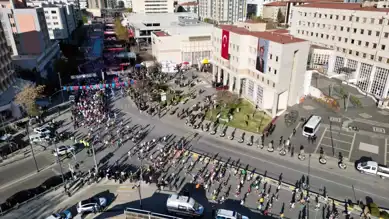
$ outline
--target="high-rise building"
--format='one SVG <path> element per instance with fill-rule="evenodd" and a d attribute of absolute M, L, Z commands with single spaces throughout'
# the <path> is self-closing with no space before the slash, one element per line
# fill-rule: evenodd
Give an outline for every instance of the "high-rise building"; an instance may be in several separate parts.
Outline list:
<path fill-rule="evenodd" d="M 50 4 L 43 4 L 43 9 L 44 11 L 50 39 L 55 40 L 63 40 L 68 39 L 76 28 L 78 23 L 76 20 L 75 10 L 73 5 L 57 4 L 58 5 Z"/>
<path fill-rule="evenodd" d="M 161 13 L 173 13 L 175 8 L 174 6 L 175 2 L 174 0 L 134 0 L 136 1 L 132 1 L 132 8 L 133 12 L 138 13 L 144 14 Z"/>
<path fill-rule="evenodd" d="M 15 76 L 12 64 L 11 54 L 5 37 L 4 30 L 1 24 L 0 25 L 0 95 L 6 90 L 13 84 L 15 80 Z M 4 16 L 1 13 L 0 16 Z"/>
<path fill-rule="evenodd" d="M 88 8 L 93 9 L 101 9 L 106 8 L 105 3 L 105 1 L 103 0 L 87 0 L 87 2 Z"/>
<path fill-rule="evenodd" d="M 216 23 L 221 24 L 232 24 L 239 21 L 243 21 L 246 19 L 247 1 L 245 0 L 199 0 L 199 15 L 202 20 L 209 19 Z"/>
<path fill-rule="evenodd" d="M 11 2 L 7 5 L 2 5 L 0 12 L 2 15 L 1 19 L 7 43 L 12 53 L 12 60 L 15 68 L 35 70 L 43 77 L 47 77 L 53 70 L 52 62 L 54 58 L 59 57 L 59 46 L 57 41 L 51 41 L 49 36 L 43 8 L 29 8 L 19 2 L 19 4 L 15 4 Z"/>
<path fill-rule="evenodd" d="M 343 79 L 356 86 L 362 91 L 372 95 L 383 105 L 389 96 L 389 8 L 383 8 L 377 7 L 377 4 L 345 3 L 313 3 L 294 7 L 292 20 L 290 29 L 290 33 L 294 36 L 308 40 L 313 44 L 334 50 L 333 56 L 328 57 L 326 69 L 328 74 L 340 74 L 344 76 Z"/>

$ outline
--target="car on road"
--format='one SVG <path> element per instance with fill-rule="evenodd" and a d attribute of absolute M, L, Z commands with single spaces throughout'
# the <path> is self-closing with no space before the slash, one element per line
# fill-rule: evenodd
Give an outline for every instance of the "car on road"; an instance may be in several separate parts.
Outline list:
<path fill-rule="evenodd" d="M 219 209 L 216 211 L 216 215 L 215 219 L 250 219 L 246 216 L 244 216 L 235 211 L 223 209 Z"/>
<path fill-rule="evenodd" d="M 68 155 L 70 153 L 74 153 L 75 151 L 75 147 L 73 146 L 61 146 L 57 147 L 57 148 L 53 150 L 53 155 L 57 157 L 57 156 L 61 156 Z"/>
<path fill-rule="evenodd" d="M 40 134 L 50 134 L 52 132 L 49 128 L 48 126 L 41 126 L 43 127 L 38 127 L 34 129 L 34 132 Z"/>
<path fill-rule="evenodd" d="M 107 199 L 103 197 L 92 197 L 92 198 L 81 201 L 77 204 L 77 211 L 79 214 L 89 212 L 98 212 L 100 211 L 107 206 Z"/>
<path fill-rule="evenodd" d="M 73 218 L 71 212 L 69 210 L 65 210 L 65 211 L 58 213 L 54 213 L 45 219 L 69 219 Z"/>
<path fill-rule="evenodd" d="M 41 142 L 46 141 L 45 136 L 41 134 L 33 134 L 29 136 L 29 139 L 31 143 L 37 143 Z"/>

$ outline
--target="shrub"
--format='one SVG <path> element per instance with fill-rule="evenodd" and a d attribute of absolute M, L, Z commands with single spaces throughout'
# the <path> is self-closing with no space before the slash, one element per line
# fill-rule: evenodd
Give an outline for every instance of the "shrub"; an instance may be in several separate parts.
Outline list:
<path fill-rule="evenodd" d="M 380 214 L 380 218 L 385 219 L 389 219 L 389 213 L 386 211 L 381 211 Z"/>
<path fill-rule="evenodd" d="M 378 217 L 380 216 L 380 212 L 378 207 L 377 204 L 373 203 L 370 203 L 369 206 L 370 212 L 372 216 Z"/>

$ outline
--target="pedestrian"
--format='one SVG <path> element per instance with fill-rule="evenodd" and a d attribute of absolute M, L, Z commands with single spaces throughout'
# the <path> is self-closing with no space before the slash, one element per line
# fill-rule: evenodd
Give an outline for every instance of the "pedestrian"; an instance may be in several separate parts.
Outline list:
<path fill-rule="evenodd" d="M 291 135 L 295 136 L 296 132 L 296 128 L 293 129 L 293 134 Z"/>

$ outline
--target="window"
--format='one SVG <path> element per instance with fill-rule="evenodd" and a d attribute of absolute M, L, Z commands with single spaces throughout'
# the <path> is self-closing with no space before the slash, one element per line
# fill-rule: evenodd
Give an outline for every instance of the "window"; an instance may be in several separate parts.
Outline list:
<path fill-rule="evenodd" d="M 48 14 L 48 11 L 44 11 L 45 14 Z"/>
<path fill-rule="evenodd" d="M 359 17 L 356 17 L 356 22 L 359 22 Z"/>
<path fill-rule="evenodd" d="M 344 27 L 342 26 L 341 25 L 340 30 L 343 31 Z"/>
<path fill-rule="evenodd" d="M 379 23 L 380 25 L 383 24 L 383 19 L 381 19 L 383 18 L 379 19 Z"/>
<path fill-rule="evenodd" d="M 352 21 L 352 16 L 350 16 L 349 19 L 349 21 Z"/>
<path fill-rule="evenodd" d="M 341 41 L 342 38 L 340 37 L 338 37 L 338 41 Z"/>
<path fill-rule="evenodd" d="M 340 19 L 339 18 L 339 15 L 336 15 L 336 20 Z"/>
<path fill-rule="evenodd" d="M 363 23 L 366 23 L 367 22 L 367 18 L 363 18 Z"/>
<path fill-rule="evenodd" d="M 360 32 L 360 34 L 364 34 L 364 29 L 361 29 Z"/>
<path fill-rule="evenodd" d="M 374 55 L 370 55 L 370 59 L 373 60 L 374 60 Z"/>
<path fill-rule="evenodd" d="M 385 32 L 384 35 L 385 38 L 388 38 L 389 34 L 388 32 Z"/>
<path fill-rule="evenodd" d="M 373 43 L 373 49 L 376 49 L 377 45 L 376 43 Z"/>
<path fill-rule="evenodd" d="M 379 56 L 378 58 L 378 62 L 379 60 L 381 62 L 383 58 Z"/>
<path fill-rule="evenodd" d="M 351 44 L 354 44 L 354 39 L 351 39 Z"/>
<path fill-rule="evenodd" d="M 376 31 L 376 36 L 379 37 L 380 36 L 380 32 L 378 31 Z"/>
<path fill-rule="evenodd" d="M 353 32 L 356 33 L 357 32 L 357 28 L 353 28 Z"/>
<path fill-rule="evenodd" d="M 357 56 L 359 56 L 359 52 L 357 50 L 355 54 Z"/>
<path fill-rule="evenodd" d="M 386 46 L 385 45 L 381 45 L 381 50 L 385 50 Z"/>
<path fill-rule="evenodd" d="M 365 43 L 365 47 L 368 47 L 369 46 L 369 42 L 366 41 Z"/>
<path fill-rule="evenodd" d="M 347 43 L 348 42 L 348 38 L 344 38 L 344 42 Z"/>
<path fill-rule="evenodd" d="M 361 40 L 358 40 L 358 44 L 360 47 L 361 43 Z"/>
<path fill-rule="evenodd" d="M 268 72 L 271 72 L 271 67 L 269 67 L 268 70 Z"/>
<path fill-rule="evenodd" d="M 56 14 L 58 12 L 54 10 L 53 11 L 52 9 L 51 14 Z"/>
<path fill-rule="evenodd" d="M 371 30 L 368 30 L 368 34 L 369 36 L 373 33 L 372 32 Z"/>
<path fill-rule="evenodd" d="M 366 58 L 367 54 L 365 53 L 363 53 L 363 58 Z"/>
<path fill-rule="evenodd" d="M 343 20 L 347 19 L 346 18 L 346 16 L 343 16 Z"/>
<path fill-rule="evenodd" d="M 352 54 L 352 50 L 350 50 L 347 52 L 351 55 Z"/>
<path fill-rule="evenodd" d="M 350 27 L 347 27 L 347 32 L 350 32 Z"/>
<path fill-rule="evenodd" d="M 371 24 L 374 24 L 374 18 L 371 18 L 370 21 Z"/>
<path fill-rule="evenodd" d="M 59 17 L 55 16 L 52 16 L 52 19 L 57 19 Z"/>
<path fill-rule="evenodd" d="M 278 62 L 278 56 L 276 56 L 276 62 Z"/>
<path fill-rule="evenodd" d="M 270 54 L 270 59 L 272 59 L 272 54 Z"/>
<path fill-rule="evenodd" d="M 56 22 L 53 22 L 53 25 L 58 25 L 60 23 Z"/>
<path fill-rule="evenodd" d="M 276 75 L 277 74 L 277 70 L 275 68 L 274 70 L 274 74 Z"/>

